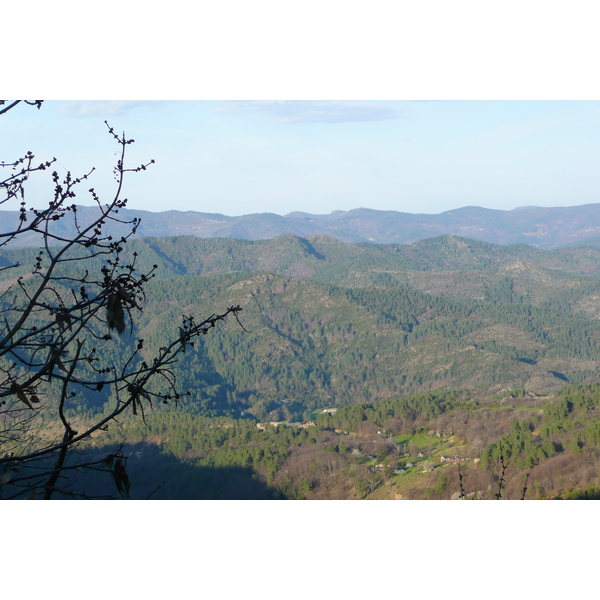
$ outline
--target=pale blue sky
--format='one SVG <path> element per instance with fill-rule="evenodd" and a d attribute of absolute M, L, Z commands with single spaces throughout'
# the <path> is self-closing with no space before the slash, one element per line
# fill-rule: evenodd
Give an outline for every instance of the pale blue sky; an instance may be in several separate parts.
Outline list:
<path fill-rule="evenodd" d="M 524 205 L 565 206 L 600 202 L 600 102 L 590 101 L 342 101 L 147 101 L 139 102 L 47 101 L 40 111 L 23 105 L 1 119 L 0 155 L 6 159 L 31 149 L 41 160 L 56 155 L 60 172 L 79 175 L 96 166 L 90 184 L 107 197 L 112 187 L 111 165 L 116 148 L 106 130 L 104 120 L 137 141 L 131 148 L 129 167 L 154 158 L 157 163 L 143 173 L 130 175 L 126 189 L 130 207 L 155 211 L 171 209 L 221 213 L 231 215 L 265 212 L 284 214 L 296 210 L 319 214 L 362 207 L 395 211 L 436 213 L 468 205 L 508 210 Z M 44 185 L 31 185 L 29 202 L 44 201 Z M 76 201 L 87 204 L 85 192 Z"/>

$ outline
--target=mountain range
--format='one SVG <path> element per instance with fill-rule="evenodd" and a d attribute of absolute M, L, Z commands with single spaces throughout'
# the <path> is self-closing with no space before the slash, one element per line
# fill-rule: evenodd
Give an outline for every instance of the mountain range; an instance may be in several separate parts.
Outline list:
<path fill-rule="evenodd" d="M 135 329 L 96 347 L 99 360 L 118 366 L 141 338 L 146 362 L 176 335 L 183 314 L 203 317 L 240 304 L 243 330 L 233 320 L 197 340 L 171 369 L 183 394 L 175 406 L 154 406 L 143 420 L 129 415 L 82 450 L 99 460 L 124 447 L 134 498 L 445 498 L 505 498 L 600 497 L 596 465 L 599 443 L 600 371 L 600 248 L 573 247 L 545 250 L 527 244 L 499 245 L 449 234 L 407 244 L 345 243 L 327 234 L 304 237 L 288 234 L 270 239 L 203 238 L 192 235 L 135 238 L 123 248 L 123 262 L 130 263 L 135 252 L 141 273 L 154 269 L 156 275 L 147 285 L 143 312 L 133 314 Z M 8 315 L 19 275 L 26 289 L 38 251 L 33 247 L 0 249 L 0 310 Z M 65 408 L 78 419 L 94 419 L 111 399 L 105 389 L 71 399 Z M 101 497 L 112 484 L 108 473 L 100 473 L 89 490 Z M 83 266 L 73 261 L 60 267 L 67 283 Z M 100 257 L 85 262 L 91 272 L 100 272 Z M 159 381 L 150 391 L 167 392 Z"/>
<path fill-rule="evenodd" d="M 501 246 L 449 235 L 406 244 L 346 244 L 328 236 L 299 237 L 288 235 L 268 240 L 203 239 L 192 236 L 136 239 L 126 246 L 126 254 L 137 253 L 137 266 L 143 273 L 157 265 L 157 277 L 147 285 L 148 300 L 133 337 L 119 339 L 115 357 L 127 354 L 124 347 L 142 336 L 147 360 L 175 334 L 182 314 L 207 316 L 231 305 L 241 305 L 245 332 L 233 322 L 200 340 L 175 369 L 181 389 L 192 393 L 179 403 L 186 410 L 207 416 L 252 414 L 260 420 L 305 419 L 317 408 L 378 400 L 448 387 L 477 389 L 479 394 L 523 387 L 526 392 L 545 393 L 569 384 L 600 380 L 600 248 L 535 249 L 525 244 Z M 0 251 L 0 266 L 18 262 L 21 266 L 0 276 L 0 291 L 31 270 L 37 250 L 33 248 Z M 86 268 L 99 270 L 100 262 L 88 261 Z M 94 407 L 105 401 L 94 395 Z M 113 352 L 108 346 L 98 352 Z"/>
<path fill-rule="evenodd" d="M 283 216 L 271 213 L 230 216 L 216 213 L 169 211 L 159 212 L 125 209 L 119 210 L 119 216 L 125 220 L 141 219 L 138 235 L 144 237 L 162 237 L 192 235 L 202 238 L 229 238 L 249 240 L 270 239 L 291 233 L 302 238 L 326 235 L 347 243 L 407 244 L 433 237 L 450 234 L 501 245 L 525 243 L 537 248 L 550 249 L 573 246 L 587 246 L 600 247 L 600 203 L 571 207 L 528 207 L 505 211 L 471 206 L 436 214 L 416 214 L 360 208 L 348 211 L 335 211 L 324 216 L 295 211 Z M 53 231 L 58 234 L 70 234 L 75 226 L 69 213 L 65 218 L 55 223 Z M 0 211 L 0 221 L 4 231 L 13 224 L 18 225 L 18 211 Z M 80 224 L 90 223 L 97 213 L 97 208 L 80 206 L 77 213 Z M 18 238 L 21 245 L 37 246 L 40 242 L 39 236 L 29 235 Z M 123 235 L 129 230 L 127 226 L 112 222 L 109 228 L 112 235 Z"/>

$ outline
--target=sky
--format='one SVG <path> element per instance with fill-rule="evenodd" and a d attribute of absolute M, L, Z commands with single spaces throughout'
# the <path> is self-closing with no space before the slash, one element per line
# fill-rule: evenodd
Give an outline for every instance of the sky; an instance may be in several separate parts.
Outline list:
<path fill-rule="evenodd" d="M 0 157 L 17 157 L 29 149 L 41 160 L 56 156 L 58 173 L 78 176 L 96 168 L 88 182 L 107 199 L 115 188 L 112 173 L 117 147 L 108 132 L 104 121 L 136 142 L 128 148 L 127 166 L 132 167 L 155 160 L 145 172 L 129 174 L 124 191 L 131 208 L 158 211 L 175 209 L 236 215 L 269 212 L 282 215 L 295 211 L 322 214 L 361 207 L 416 213 L 436 213 L 471 205 L 504 210 L 525 206 L 569 206 L 600 202 L 600 101 L 537 101 L 447 100 L 425 101 L 328 100 L 70 101 L 46 101 L 40 110 L 22 104 L 1 119 Z M 51 187 L 49 172 L 31 182 L 27 199 L 30 203 L 44 202 Z M 75 201 L 90 204 L 86 185 Z"/>

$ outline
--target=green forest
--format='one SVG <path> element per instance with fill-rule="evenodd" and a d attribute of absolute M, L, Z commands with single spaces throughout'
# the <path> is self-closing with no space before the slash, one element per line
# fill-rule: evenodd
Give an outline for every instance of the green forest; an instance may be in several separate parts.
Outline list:
<path fill-rule="evenodd" d="M 136 345 L 141 349 L 135 360 L 145 361 L 171 340 L 183 315 L 210 315 L 239 304 L 242 328 L 230 320 L 194 342 L 171 368 L 180 393 L 169 397 L 167 381 L 150 390 L 143 414 L 127 414 L 85 444 L 85 455 L 99 457 L 120 446 L 125 450 L 133 498 L 263 498 L 267 499 L 450 498 L 593 498 L 600 484 L 594 467 L 600 443 L 600 369 L 600 250 L 589 248 L 542 251 L 525 245 L 499 246 L 448 235 L 408 245 L 345 244 L 326 236 L 304 239 L 290 235 L 256 242 L 230 239 L 144 238 L 128 244 L 125 253 L 137 256 L 138 269 L 157 273 L 145 289 L 147 299 L 142 312 L 112 348 L 97 346 L 102 358 L 116 364 Z M 68 402 L 67 413 L 81 423 L 107 413 L 116 399 L 100 387 Z M 19 263 L 9 277 L 22 276 L 24 288 L 37 252 L 30 249 L 10 249 L 0 253 L 0 265 Z M 111 483 L 109 474 L 86 472 L 80 480 L 101 496 Z M 10 307 L 10 294 L 3 294 L 0 309 Z M 69 266 L 60 268 L 68 290 Z M 102 268 L 100 256 L 87 267 Z M 40 410 L 41 426 L 51 413 Z"/>
<path fill-rule="evenodd" d="M 85 457 L 100 457 L 123 446 L 128 456 L 128 470 L 134 499 L 590 499 L 600 498 L 600 487 L 595 466 L 600 454 L 600 383 L 564 387 L 551 396 L 539 396 L 516 389 L 510 395 L 476 396 L 470 390 L 443 390 L 369 403 L 348 404 L 337 409 L 315 411 L 310 422 L 257 422 L 252 419 L 212 418 L 181 411 L 157 412 L 147 415 L 145 420 L 129 418 L 87 444 Z M 110 475 L 87 472 L 81 474 L 81 485 L 99 494 L 110 485 Z"/>

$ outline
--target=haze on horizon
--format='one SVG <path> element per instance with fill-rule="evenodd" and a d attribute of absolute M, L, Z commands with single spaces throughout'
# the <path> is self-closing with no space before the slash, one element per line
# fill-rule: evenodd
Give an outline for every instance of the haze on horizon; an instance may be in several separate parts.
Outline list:
<path fill-rule="evenodd" d="M 79 176 L 96 166 L 96 171 L 80 190 L 76 203 L 91 204 L 85 190 L 92 186 L 106 198 L 110 197 L 115 146 L 103 121 L 134 139 L 126 167 L 132 168 L 153 159 L 157 162 L 147 170 L 130 176 L 125 190 L 129 208 L 154 211 L 175 210 L 219 213 L 230 216 L 268 212 L 284 215 L 296 211 L 319 214 L 363 208 L 435 214 L 468 206 L 507 210 L 528 206 L 573 206 L 600 202 L 600 144 L 600 101 L 209 101 L 47 101 L 39 111 L 24 105 L 3 120 L 2 151 L 6 159 L 31 149 L 41 161 L 56 156 L 58 173 Z M 46 203 L 52 186 L 49 171 L 32 179 L 27 200 L 29 207 Z"/>

